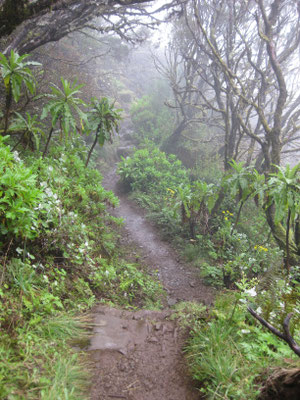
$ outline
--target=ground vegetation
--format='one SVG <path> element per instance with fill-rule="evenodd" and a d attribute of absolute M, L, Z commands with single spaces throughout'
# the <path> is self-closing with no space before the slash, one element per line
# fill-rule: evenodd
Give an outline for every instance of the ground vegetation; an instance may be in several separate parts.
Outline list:
<path fill-rule="evenodd" d="M 125 307 L 159 308 L 161 303 L 174 308 L 174 317 L 187 332 L 186 359 L 198 389 L 206 399 L 297 399 L 299 388 L 300 210 L 299 162 L 297 158 L 285 159 L 285 155 L 298 155 L 299 125 L 299 90 L 297 55 L 299 40 L 299 7 L 296 1 L 267 0 L 232 2 L 208 0 L 182 2 L 172 20 L 171 41 L 166 50 L 166 59 L 154 58 L 162 79 L 154 79 L 146 44 L 137 53 L 128 43 L 148 36 L 145 26 L 159 23 L 155 15 L 137 32 L 137 18 L 146 14 L 143 2 L 79 2 L 70 0 L 62 2 L 32 2 L 18 2 L 14 26 L 2 25 L 1 57 L 0 164 L 0 297 L 1 301 L 0 326 L 3 333 L 0 343 L 0 399 L 21 399 L 86 398 L 84 356 L 73 349 L 86 347 L 86 328 L 92 326 L 85 313 L 98 301 Z M 122 184 L 114 186 L 126 197 L 126 193 L 144 208 L 167 240 L 180 251 L 181 256 L 151 245 L 153 269 L 150 277 L 139 263 L 142 256 L 130 248 L 130 257 L 120 255 L 121 235 L 117 196 L 102 187 L 102 176 L 94 167 L 119 128 L 122 115 L 130 116 L 120 140 L 128 146 L 117 150 L 122 156 L 118 169 Z M 164 341 L 168 320 L 157 326 L 151 321 L 151 333 Z M 11 15 L 8 1 L 0 0 L 0 21 Z M 42 48 L 40 44 L 57 39 L 73 31 L 70 39 Z M 218 291 L 214 304 L 204 283 Z M 134 212 L 130 214 L 138 227 L 143 215 Z M 101 40 L 98 33 L 105 31 L 118 33 Z M 172 322 L 172 346 L 174 351 L 177 332 Z M 157 274 L 165 285 L 168 298 L 164 298 Z M 76 79 L 77 75 L 89 81 L 86 88 Z M 26 49 L 37 48 L 36 57 L 27 55 Z M 68 71 L 64 79 L 50 71 Z M 183 258 L 195 268 L 182 268 Z M 93 95 L 100 87 L 108 96 Z M 112 167 L 106 166 L 108 180 L 112 177 Z M 137 243 L 142 250 L 144 238 L 138 237 Z M 81 43 L 88 50 L 82 58 Z M 45 74 L 42 64 L 46 60 L 49 64 Z M 193 298 L 201 302 L 179 302 Z M 152 226 L 145 238 L 153 236 Z M 162 258 L 165 264 L 156 269 Z"/>
<path fill-rule="evenodd" d="M 88 344 L 88 331 L 92 321 L 81 313 L 90 309 L 96 300 L 104 299 L 127 305 L 141 304 L 145 301 L 158 304 L 162 291 L 159 283 L 133 262 L 128 262 L 120 257 L 117 245 L 117 230 L 122 221 L 112 216 L 108 210 L 119 203 L 113 193 L 102 188 L 102 175 L 88 164 L 93 149 L 89 149 L 78 131 L 94 133 L 102 146 L 118 126 L 120 115 L 106 98 L 93 99 L 89 114 L 85 112 L 86 105 L 80 97 L 81 85 L 61 79 L 61 87 L 52 84 L 50 94 L 43 97 L 45 104 L 35 116 L 24 110 L 13 112 L 20 98 L 26 97 L 26 90 L 33 94 L 36 84 L 33 68 L 41 66 L 37 63 L 24 61 L 27 57 L 12 51 L 9 58 L 1 55 L 1 76 L 11 97 L 2 114 L 0 144 L 0 255 L 1 263 L 0 286 L 1 309 L 0 314 L 1 337 L 0 346 L 0 399 L 51 399 L 56 398 L 73 399 L 86 398 L 88 369 L 85 355 L 79 350 Z M 8 66 L 17 66 L 11 74 Z M 49 113 L 51 118 L 41 122 Z M 94 119 L 94 107 L 98 113 Z"/>

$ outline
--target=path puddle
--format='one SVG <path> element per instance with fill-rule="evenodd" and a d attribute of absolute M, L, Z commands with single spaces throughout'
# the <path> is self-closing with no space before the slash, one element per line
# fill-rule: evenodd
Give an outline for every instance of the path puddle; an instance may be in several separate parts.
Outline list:
<path fill-rule="evenodd" d="M 99 306 L 94 310 L 95 316 L 94 336 L 88 349 L 93 363 L 94 379 L 91 394 L 91 400 L 109 400 L 113 399 L 140 400 L 197 400 L 201 398 L 199 393 L 194 387 L 187 374 L 186 367 L 181 349 L 183 343 L 183 339 L 179 332 L 175 322 L 169 320 L 170 311 L 154 311 L 148 310 L 130 311 L 111 308 L 104 306 Z"/>
<path fill-rule="evenodd" d="M 95 325 L 94 332 L 88 351 L 101 350 L 113 350 L 118 351 L 122 354 L 127 354 L 128 350 L 134 348 L 137 344 L 142 343 L 146 340 L 148 332 L 146 320 L 138 320 L 128 319 L 128 313 L 127 317 L 119 310 L 99 306 L 96 312 L 94 322 Z"/>

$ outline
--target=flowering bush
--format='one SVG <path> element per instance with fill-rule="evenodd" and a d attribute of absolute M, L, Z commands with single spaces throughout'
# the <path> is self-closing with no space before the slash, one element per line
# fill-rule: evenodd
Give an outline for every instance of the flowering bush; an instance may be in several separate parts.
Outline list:
<path fill-rule="evenodd" d="M 17 152 L 12 153 L 8 145 L 4 145 L 5 137 L 0 136 L 0 235 L 2 242 L 15 236 L 23 238 L 32 238 L 37 235 L 39 223 L 38 218 L 39 214 L 37 210 L 38 204 L 42 201 L 43 193 L 42 189 L 38 187 L 37 178 L 32 169 L 26 167 L 23 162 L 19 159 Z"/>

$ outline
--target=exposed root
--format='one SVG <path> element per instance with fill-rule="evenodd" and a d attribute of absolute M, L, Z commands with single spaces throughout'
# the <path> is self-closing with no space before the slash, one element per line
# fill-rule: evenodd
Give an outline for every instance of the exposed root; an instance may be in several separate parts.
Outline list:
<path fill-rule="evenodd" d="M 274 371 L 269 377 L 265 383 L 260 395 L 259 400 L 298 400 L 300 395 L 300 368 L 286 369 L 279 368 Z"/>

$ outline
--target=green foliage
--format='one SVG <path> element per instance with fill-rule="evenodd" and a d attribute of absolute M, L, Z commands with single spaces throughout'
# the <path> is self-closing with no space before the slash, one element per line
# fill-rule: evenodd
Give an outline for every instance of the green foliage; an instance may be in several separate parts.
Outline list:
<path fill-rule="evenodd" d="M 257 237 L 253 241 L 248 234 L 239 232 L 231 227 L 234 216 L 229 210 L 223 211 L 223 216 L 219 221 L 220 226 L 214 236 L 210 238 L 206 235 L 197 235 L 196 248 L 194 256 L 196 260 L 194 262 L 200 269 L 200 273 L 207 283 L 211 284 L 218 287 L 224 285 L 228 288 L 234 286 L 234 282 L 239 280 L 244 275 L 250 278 L 266 274 L 271 270 L 278 268 L 281 264 L 282 252 L 272 244 L 260 241 L 264 238 Z M 200 257 L 199 262 L 197 259 L 197 250 Z M 203 257 L 207 262 L 202 262 Z"/>
<path fill-rule="evenodd" d="M 238 164 L 232 160 L 231 165 L 235 171 L 228 175 L 225 180 L 225 187 L 230 190 L 233 197 L 238 196 L 240 202 L 240 206 L 235 225 L 237 224 L 242 206 L 251 197 L 256 197 L 257 203 L 260 199 L 260 205 L 265 211 L 268 216 L 267 220 L 270 226 L 274 237 L 281 249 L 285 251 L 287 260 L 285 264 L 289 270 L 290 257 L 294 266 L 299 261 L 298 252 L 299 254 L 298 244 L 300 243 L 299 232 L 300 195 L 299 176 L 299 164 L 291 169 L 288 165 L 284 168 L 276 165 L 278 172 L 267 175 L 261 175 L 254 169 L 249 168 L 244 168 L 242 163 Z"/>
<path fill-rule="evenodd" d="M 268 180 L 250 167 L 246 168 L 242 164 L 231 161 L 232 171 L 226 175 L 222 183 L 225 193 L 223 205 L 228 204 L 228 209 L 222 210 L 221 215 L 212 217 L 207 216 L 210 230 L 203 232 L 203 218 L 194 218 L 195 223 L 200 227 L 196 229 L 197 242 L 193 243 L 199 251 L 199 261 L 194 261 L 201 269 L 201 274 L 208 282 L 220 287 L 222 283 L 221 278 L 223 274 L 223 284 L 227 287 L 233 287 L 235 281 L 245 274 L 249 277 L 267 274 L 269 270 L 278 268 L 282 261 L 282 254 L 276 246 L 270 237 L 266 237 L 265 233 L 268 229 L 266 217 L 263 213 L 271 207 L 275 210 L 274 224 L 281 224 L 288 227 L 286 220 L 290 219 L 290 230 L 293 234 L 288 235 L 290 248 L 293 252 L 297 252 L 297 227 L 299 223 L 299 189 L 298 181 L 299 167 L 289 168 L 279 168 L 279 172 L 271 174 Z M 282 242 L 278 241 L 276 235 L 276 229 L 273 225 L 275 237 L 282 249 L 286 251 L 287 234 L 282 226 Z M 246 201 L 254 196 L 256 200 L 256 209 Z M 189 188 L 184 186 L 183 194 L 187 193 L 186 197 L 189 201 L 190 195 Z M 188 207 L 183 202 L 185 213 L 189 219 Z M 193 256 L 197 260 L 196 250 Z M 232 200 L 235 200 L 235 206 L 232 205 Z M 212 231 L 214 235 L 206 235 Z M 207 259 L 203 265 L 203 257 Z M 201 200 L 201 194 L 197 197 Z"/>
<path fill-rule="evenodd" d="M 229 292 L 218 297 L 215 304 L 208 315 L 202 311 L 195 315 L 193 319 L 189 318 L 189 325 L 192 329 L 187 348 L 187 357 L 193 376 L 201 385 L 201 392 L 205 393 L 207 399 L 217 399 L 221 398 L 225 400 L 256 399 L 259 393 L 259 383 L 270 365 L 286 366 L 284 359 L 292 365 L 296 365 L 296 361 L 291 360 L 292 354 L 288 346 L 273 335 L 259 326 L 249 317 L 243 304 L 234 300 L 235 298 L 242 299 L 250 298 L 246 292 Z M 181 311 L 180 318 L 184 320 L 184 315 Z M 248 289 L 249 294 L 253 289 Z"/>
<path fill-rule="evenodd" d="M 264 182 L 264 175 L 260 175 L 256 170 L 250 167 L 244 167 L 244 162 L 237 163 L 234 159 L 229 163 L 232 168 L 232 172 L 228 173 L 225 177 L 224 185 L 227 191 L 229 191 L 232 197 L 235 198 L 238 196 L 238 201 L 244 202 L 252 195 L 257 193 L 257 188 L 263 186 Z"/>
<path fill-rule="evenodd" d="M 0 275 L 1 284 L 0 295 L 2 306 L 0 312 L 0 327 L 6 336 L 1 338 L 0 351 L 7 353 L 2 364 L 0 360 L 0 393 L 3 387 L 4 398 L 10 393 L 20 398 L 58 398 L 67 392 L 69 398 L 79 399 L 81 382 L 72 383 L 78 373 L 78 366 L 69 363 L 73 353 L 67 345 L 67 338 L 74 336 L 71 329 L 65 333 L 61 320 L 67 318 L 67 313 L 90 308 L 98 296 L 125 305 L 147 304 L 152 307 L 159 307 L 163 291 L 157 280 L 151 278 L 136 265 L 119 260 L 116 250 L 117 235 L 111 228 L 122 222 L 108 214 L 107 207 L 118 205 L 118 199 L 101 185 L 102 177 L 98 171 L 85 168 L 81 147 L 55 147 L 47 158 L 36 159 L 32 156 L 26 158 L 27 165 L 14 159 L 14 155 L 1 139 L 2 197 L 13 196 L 12 204 L 16 207 L 18 196 L 22 201 L 22 206 L 27 213 L 15 217 L 8 225 L 7 201 L 1 218 L 11 231 L 10 236 L 2 234 L 1 254 L 9 253 L 9 258 L 1 257 L 3 269 Z M 9 191 L 3 183 L 13 180 L 7 178 L 8 174 L 15 174 L 21 178 Z M 52 352 L 51 344 L 55 340 L 57 350 Z M 7 375 L 7 369 L 8 364 L 12 371 Z M 33 340 L 24 342 L 28 336 Z M 20 237 L 15 236 L 20 231 Z"/>
<path fill-rule="evenodd" d="M 33 144 L 33 138 L 34 140 L 36 149 L 39 150 L 40 140 L 43 135 L 44 137 L 44 131 L 42 130 L 43 124 L 37 121 L 38 117 L 37 115 L 32 116 L 26 111 L 26 119 L 19 113 L 15 111 L 16 118 L 12 122 L 9 127 L 8 132 L 17 132 L 22 134 L 21 139 L 26 146 L 34 147 Z"/>
<path fill-rule="evenodd" d="M 40 96 L 37 98 L 46 97 L 50 99 L 48 103 L 44 107 L 41 117 L 42 121 L 50 113 L 52 119 L 51 122 L 54 128 L 59 120 L 60 124 L 60 127 L 66 136 L 72 135 L 76 130 L 77 122 L 75 117 L 76 113 L 82 121 L 86 119 L 86 115 L 80 108 L 80 106 L 86 106 L 83 100 L 76 96 L 84 85 L 82 84 L 77 85 L 77 79 L 72 83 L 61 77 L 62 89 L 53 83 L 50 87 L 51 93 Z"/>
<path fill-rule="evenodd" d="M 108 98 L 104 97 L 99 100 L 96 98 L 92 98 L 90 108 L 88 115 L 88 132 L 95 132 L 98 136 L 98 142 L 102 147 L 106 141 L 111 141 L 114 131 L 118 133 L 119 126 L 119 122 L 118 122 L 121 118 L 121 109 L 114 109 L 114 103 L 110 104 Z"/>
<path fill-rule="evenodd" d="M 216 197 L 216 189 L 215 185 L 207 183 L 203 181 L 196 181 L 191 184 L 183 186 L 181 184 L 178 188 L 178 195 L 180 202 L 183 206 L 185 210 L 186 215 L 190 218 L 192 213 L 196 213 L 196 214 L 200 211 L 201 207 L 206 206 L 210 213 L 215 203 Z"/>
<path fill-rule="evenodd" d="M 180 326 L 186 329 L 191 329 L 194 325 L 194 324 L 199 322 L 207 317 L 207 308 L 203 304 L 195 302 L 180 302 L 175 305 L 175 312 L 171 315 L 171 319 L 175 319 L 179 322 Z"/>
<path fill-rule="evenodd" d="M 22 329 L 18 328 L 12 335 L 8 335 L 2 331 L 0 346 L 0 399 L 7 400 L 15 400 L 60 399 L 84 400 L 87 391 L 86 382 L 87 375 L 79 353 L 74 354 L 69 345 L 69 341 L 79 339 L 84 335 L 84 324 L 66 315 L 61 315 L 40 319 L 33 319 L 27 322 Z"/>
<path fill-rule="evenodd" d="M 125 184 L 129 185 L 132 190 L 138 190 L 147 193 L 155 192 L 156 194 L 166 194 L 167 189 L 173 190 L 180 185 L 188 182 L 187 172 L 182 167 L 181 163 L 175 156 L 171 155 L 168 156 L 149 142 L 149 148 L 144 148 L 136 151 L 132 156 L 122 160 L 118 168 L 118 172 Z"/>
<path fill-rule="evenodd" d="M 292 276 L 283 278 L 279 271 L 273 270 L 259 281 L 256 289 L 255 296 L 251 299 L 256 308 L 256 311 L 260 314 L 268 321 L 279 330 L 282 330 L 282 326 L 285 318 L 290 312 L 294 313 L 291 323 L 290 329 L 292 333 L 299 336 L 300 320 L 300 286 L 299 281 L 292 278 Z M 294 274 L 300 273 L 300 267 L 294 267 Z"/>
<path fill-rule="evenodd" d="M 15 228 L 24 235 L 18 239 L 12 231 L 10 243 L 7 236 L 3 235 L 2 252 L 9 251 L 9 258 L 1 258 L 3 269 L 0 276 L 1 282 L 0 296 L 2 306 L 0 312 L 0 328 L 3 333 L 0 343 L 0 352 L 5 355 L 0 362 L 0 398 L 6 399 L 9 394 L 12 398 L 45 399 L 60 398 L 80 399 L 83 374 L 80 367 L 78 356 L 73 356 L 67 341 L 77 335 L 74 322 L 67 313 L 89 309 L 99 296 L 124 305 L 145 303 L 154 307 L 159 307 L 159 299 L 162 294 L 162 289 L 158 281 L 150 278 L 135 265 L 125 263 L 118 259 L 116 252 L 116 235 L 110 227 L 121 222 L 107 213 L 107 205 L 116 206 L 119 202 L 112 192 L 106 191 L 101 184 L 102 177 L 98 171 L 85 168 L 84 161 L 80 158 L 81 148 L 56 148 L 48 158 L 42 159 L 26 158 L 29 168 L 14 158 L 7 145 L 1 144 L 1 162 L 5 164 L 5 174 L 21 170 L 22 184 L 15 193 L 22 193 L 23 207 L 26 207 L 27 188 L 33 197 L 37 190 L 35 202 L 31 199 L 30 208 L 33 218 L 27 209 L 26 214 L 14 220 Z M 26 181 L 25 171 L 33 179 Z M 35 231 L 31 226 L 36 219 Z M 6 198 L 10 192 L 5 189 Z M 26 187 L 31 183 L 30 190 Z"/>
<path fill-rule="evenodd" d="M 202 233 L 207 232 L 208 228 L 208 219 L 217 198 L 217 186 L 213 184 L 208 184 L 203 181 L 195 181 L 190 184 L 184 185 L 180 185 L 177 190 L 177 202 L 175 202 L 175 207 L 180 207 L 181 209 L 183 223 L 188 222 L 190 229 L 190 235 L 192 239 L 195 239 L 196 233 L 196 225 L 198 224 Z"/>
<path fill-rule="evenodd" d="M 89 162 L 90 158 L 95 146 L 98 142 L 100 146 L 103 146 L 106 141 L 112 142 L 112 136 L 114 132 L 118 132 L 119 126 L 119 121 L 121 118 L 121 109 L 114 109 L 114 103 L 110 104 L 108 99 L 104 97 L 100 101 L 95 98 L 92 99 L 91 108 L 88 115 L 86 133 L 95 132 L 95 137 L 94 142 L 88 154 L 86 165 L 87 167 Z"/>
<path fill-rule="evenodd" d="M 222 267 L 218 265 L 216 265 L 212 263 L 210 264 L 206 262 L 202 262 L 200 265 L 200 275 L 204 280 L 205 283 L 213 286 L 218 288 L 224 286 L 224 273 Z"/>
<path fill-rule="evenodd" d="M 16 399 L 65 398 L 67 393 L 70 399 L 82 399 L 83 395 L 85 373 L 80 365 L 80 354 L 73 354 L 69 344 L 71 340 L 84 338 L 84 323 L 67 314 L 67 308 L 73 308 L 81 303 L 89 293 L 78 292 L 75 285 L 72 290 L 64 269 L 52 268 L 48 265 L 44 266 L 40 262 L 32 263 L 37 258 L 26 251 L 16 248 L 22 258 L 12 258 L 3 265 L 2 278 L 4 282 L 0 291 L 1 306 L 0 315 L 0 328 L 2 333 L 0 343 L 0 399 Z M 46 397 L 49 392 L 54 397 Z"/>
<path fill-rule="evenodd" d="M 73 154 L 62 146 L 55 149 L 55 154 L 51 154 L 47 159 L 34 161 L 33 168 L 39 172 L 40 186 L 44 192 L 44 201 L 40 203 L 39 208 L 41 215 L 42 226 L 38 241 L 43 242 L 43 253 L 67 260 L 77 266 L 85 265 L 89 263 L 93 264 L 93 255 L 99 251 L 109 256 L 114 250 L 115 240 L 107 226 L 118 221 L 107 213 L 107 205 L 116 206 L 119 202 L 112 192 L 106 191 L 101 184 L 102 176 L 98 171 L 91 169 L 86 170 L 84 162 L 78 155 L 78 150 L 74 149 Z"/>
<path fill-rule="evenodd" d="M 34 77 L 29 67 L 34 66 L 41 66 L 41 64 L 37 62 L 29 61 L 24 60 L 29 57 L 29 54 L 25 54 L 21 56 L 17 53 L 12 50 L 9 59 L 4 54 L 0 53 L 0 58 L 1 74 L 4 81 L 5 86 L 7 93 L 11 93 L 16 103 L 19 101 L 21 95 L 22 83 L 24 83 L 26 88 L 28 89 L 31 94 L 34 94 L 36 85 Z"/>
<path fill-rule="evenodd" d="M 158 145 L 162 143 L 164 139 L 172 133 L 173 119 L 170 110 L 162 104 L 163 97 L 160 95 L 159 99 L 154 94 L 150 95 L 146 95 L 136 101 L 131 108 L 131 118 L 133 123 L 137 138 L 141 142 L 144 140 L 150 140 Z"/>
<path fill-rule="evenodd" d="M 115 207 L 119 202 L 112 192 L 106 191 L 101 184 L 102 178 L 98 171 L 85 167 L 97 142 L 102 146 L 118 129 L 120 113 L 107 99 L 93 99 L 88 115 L 81 110 L 86 105 L 78 96 L 82 85 L 61 78 L 62 88 L 52 85 L 50 94 L 39 96 L 51 99 L 42 111 L 42 120 L 51 114 L 51 127 L 43 157 L 57 123 L 65 137 L 72 136 L 72 140 L 52 149 L 48 158 L 38 159 L 33 153 L 22 162 L 17 152 L 13 153 L 5 143 L 6 137 L 0 137 L 0 260 L 2 267 L 0 278 L 0 328 L 3 333 L 0 343 L 0 399 L 80 399 L 82 395 L 82 374 L 77 365 L 78 357 L 72 354 L 67 340 L 82 333 L 82 325 L 67 315 L 91 307 L 99 297 L 125 305 L 145 305 L 159 308 L 162 289 L 158 281 L 150 277 L 137 265 L 119 259 L 116 246 L 117 236 L 113 228 L 122 222 L 108 213 L 108 206 Z M 295 335 L 299 326 L 299 266 L 293 267 L 284 279 L 278 267 L 281 257 L 279 250 L 265 236 L 265 223 L 260 212 L 254 212 L 243 203 L 254 196 L 266 210 L 275 207 L 275 224 L 288 225 L 287 220 L 291 220 L 291 229 L 299 228 L 299 165 L 294 168 L 280 168 L 267 179 L 253 170 L 233 161 L 231 172 L 222 182 L 225 193 L 222 212 L 212 218 L 211 213 L 217 199 L 217 186 L 193 176 L 193 182 L 175 156 L 168 156 L 146 140 L 142 148 L 119 164 L 119 174 L 135 196 L 170 236 L 183 235 L 193 237 L 185 251 L 190 260 L 195 259 L 205 280 L 217 286 L 236 287 L 235 292 L 229 292 L 219 298 L 209 314 L 204 306 L 192 304 L 178 305 L 177 314 L 183 326 L 193 329 L 188 348 L 191 369 L 195 378 L 205 384 L 203 391 L 211 399 L 254 399 L 258 389 L 257 377 L 271 364 L 282 364 L 282 358 L 291 356 L 288 347 L 257 325 L 246 313 L 244 303 L 250 302 L 257 312 L 279 329 L 287 313 L 294 312 L 290 331 Z M 39 64 L 24 61 L 28 55 L 21 57 L 12 52 L 9 60 L 0 53 L 1 71 L 6 91 L 5 132 L 21 135 L 18 143 L 38 149 L 43 129 L 36 115 L 15 113 L 16 117 L 8 130 L 11 100 L 20 101 L 22 84 L 33 94 L 35 90 L 35 82 L 29 66 Z M 172 115 L 150 96 L 140 99 L 131 109 L 136 131 L 142 139 L 151 137 L 157 144 L 170 134 Z M 95 141 L 89 153 L 78 135 L 74 134 L 80 125 L 83 131 L 95 134 Z M 184 231 L 182 222 L 189 222 L 190 235 Z M 257 232 L 257 226 L 263 227 L 262 233 Z"/>
<path fill-rule="evenodd" d="M 140 205 L 148 210 L 149 215 L 161 228 L 164 234 L 169 237 L 179 233 L 182 228 L 179 215 L 175 206 L 175 194 L 178 189 L 179 185 L 188 184 L 188 176 L 187 172 L 182 166 L 181 162 L 172 155 L 167 155 L 149 142 L 148 144 L 149 148 L 144 148 L 136 151 L 132 156 L 122 160 L 119 164 L 118 171 L 124 184 L 128 186 L 133 192 L 132 196 Z"/>
<path fill-rule="evenodd" d="M 101 259 L 100 262 L 101 267 L 96 268 L 91 274 L 91 278 L 95 287 L 105 294 L 105 296 L 115 302 L 133 305 L 146 301 L 147 306 L 154 306 L 158 308 L 161 306 L 160 301 L 163 295 L 163 291 L 160 282 L 156 279 L 150 277 L 144 272 L 139 269 L 137 265 L 125 263 L 116 262 L 108 264 L 105 260 Z"/>
<path fill-rule="evenodd" d="M 52 85 L 50 94 L 37 97 L 50 99 L 43 109 L 42 120 L 51 114 L 51 128 L 42 158 L 38 158 L 38 153 L 29 152 L 22 162 L 18 153 L 12 151 L 6 143 L 12 143 L 15 134 L 20 136 L 14 146 L 21 144 L 32 149 L 38 148 L 43 131 L 37 115 L 15 113 L 15 118 L 8 130 L 10 107 L 13 97 L 18 101 L 21 95 L 21 75 L 30 92 L 34 93 L 35 83 L 24 59 L 12 53 L 12 62 L 21 64 L 9 75 L 6 70 L 5 58 L 1 57 L 7 91 L 5 118 L 5 131 L 11 133 L 10 137 L 0 136 L 0 262 L 2 266 L 0 277 L 0 331 L 0 399 L 83 399 L 85 385 L 83 381 L 85 374 L 79 354 L 74 355 L 70 347 L 70 340 L 82 336 L 84 326 L 69 315 L 92 307 L 97 298 L 110 299 L 123 305 L 136 304 L 146 304 L 152 307 L 159 307 L 162 288 L 156 279 L 152 279 L 138 266 L 119 259 L 116 243 L 118 237 L 114 229 L 122 221 L 109 214 L 108 207 L 115 207 L 119 202 L 112 192 L 105 190 L 102 185 L 102 176 L 97 170 L 84 168 L 87 155 L 86 145 L 79 136 L 74 134 L 79 122 L 91 131 L 96 131 L 97 139 L 102 146 L 118 128 L 120 113 L 106 98 L 100 100 L 92 99 L 92 108 L 87 116 L 80 108 L 85 105 L 78 95 L 82 86 L 62 79 L 62 88 Z M 58 122 L 65 137 L 72 136 L 72 140 L 51 148 L 49 156 L 45 157 L 52 134 Z"/>
<path fill-rule="evenodd" d="M 268 192 L 270 199 L 269 203 L 274 202 L 275 206 L 275 223 L 281 222 L 287 216 L 289 209 L 291 214 L 290 217 L 293 222 L 300 213 L 300 186 L 299 182 L 300 178 L 300 164 L 298 164 L 293 168 L 291 169 L 288 164 L 285 168 L 277 166 L 277 173 L 270 174 L 271 177 L 268 182 Z"/>
<path fill-rule="evenodd" d="M 42 191 L 37 184 L 37 177 L 32 169 L 25 166 L 18 157 L 17 153 L 12 153 L 9 147 L 4 144 L 5 137 L 0 136 L 0 237 L 2 242 L 7 234 L 10 239 L 15 237 L 30 238 L 36 237 L 39 225 L 38 218 L 39 216 L 36 208 L 42 197 Z"/>

